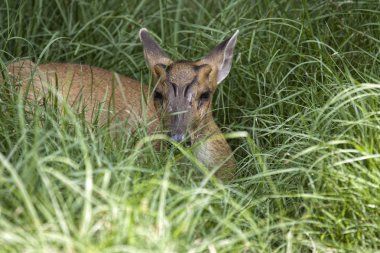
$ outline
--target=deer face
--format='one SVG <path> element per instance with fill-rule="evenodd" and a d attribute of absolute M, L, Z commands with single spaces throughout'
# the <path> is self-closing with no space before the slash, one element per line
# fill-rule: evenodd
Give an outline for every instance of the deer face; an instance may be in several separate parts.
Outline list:
<path fill-rule="evenodd" d="M 156 65 L 155 68 L 156 75 L 159 77 L 157 85 L 154 91 L 154 104 L 165 128 L 173 139 L 180 142 L 189 136 L 194 136 L 198 130 L 204 127 L 211 116 L 211 106 L 212 96 L 215 90 L 216 83 L 211 76 L 211 67 L 206 64 L 198 64 L 190 62 L 176 62 L 167 66 L 162 64 Z"/>
<path fill-rule="evenodd" d="M 235 45 L 237 33 L 233 36 L 220 44 L 206 57 L 196 62 L 184 61 L 173 62 L 168 57 L 150 37 L 145 29 L 140 29 L 140 38 L 143 44 L 145 58 L 154 76 L 156 83 L 153 96 L 155 107 L 162 122 L 163 126 L 170 137 L 176 141 L 180 142 L 186 139 L 193 143 L 196 135 L 200 132 L 207 131 L 207 123 L 212 121 L 211 106 L 212 97 L 219 83 L 227 76 L 231 66 L 233 49 Z"/>

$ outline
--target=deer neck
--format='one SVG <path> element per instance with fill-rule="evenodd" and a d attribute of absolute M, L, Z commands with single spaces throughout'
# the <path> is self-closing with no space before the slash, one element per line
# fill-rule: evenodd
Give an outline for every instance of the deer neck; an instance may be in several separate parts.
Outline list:
<path fill-rule="evenodd" d="M 222 134 L 220 128 L 219 128 L 210 114 L 205 118 L 205 122 L 202 128 L 194 134 L 193 138 L 193 142 L 195 146 L 193 153 L 203 164 L 212 169 L 219 167 L 215 174 L 217 177 L 223 181 L 227 181 L 231 180 L 234 174 L 236 163 L 232 153 L 231 149 L 226 140 Z"/>

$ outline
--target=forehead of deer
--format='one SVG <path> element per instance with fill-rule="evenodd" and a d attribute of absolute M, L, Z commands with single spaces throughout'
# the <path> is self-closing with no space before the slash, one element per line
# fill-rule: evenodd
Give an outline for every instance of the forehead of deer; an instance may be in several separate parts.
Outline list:
<path fill-rule="evenodd" d="M 194 80 L 198 73 L 197 68 L 198 67 L 190 62 L 175 62 L 168 66 L 167 71 L 167 77 L 168 81 L 175 84 L 180 86 L 185 85 L 190 83 Z"/>

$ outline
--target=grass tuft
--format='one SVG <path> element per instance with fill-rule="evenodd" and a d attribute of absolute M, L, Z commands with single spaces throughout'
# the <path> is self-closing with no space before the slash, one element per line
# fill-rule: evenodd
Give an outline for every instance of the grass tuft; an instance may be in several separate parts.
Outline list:
<path fill-rule="evenodd" d="M 225 38 L 240 30 L 231 73 L 220 87 L 214 99 L 215 117 L 229 137 L 238 163 L 238 170 L 234 181 L 227 185 L 219 184 L 194 158 L 186 148 L 176 144 L 159 153 L 155 152 L 143 128 L 133 136 L 121 133 L 115 137 L 108 129 L 84 123 L 82 114 L 68 108 L 59 111 L 52 94 L 52 103 L 42 106 L 27 102 L 15 90 L 15 86 L 8 81 L 6 72 L 2 71 L 4 81 L 0 87 L 0 252 L 376 252 L 380 251 L 380 115 L 379 111 L 380 75 L 380 7 L 377 1 L 207 1 L 203 0 L 185 1 L 81 1 L 5 1 L 0 2 L 0 66 L 3 71 L 7 63 L 20 59 L 29 59 L 37 63 L 62 62 L 89 64 L 122 73 L 145 83 L 149 81 L 138 36 L 139 27 L 147 27 L 173 59 L 198 59 Z M 154 136 L 166 140 L 164 136 Z"/>

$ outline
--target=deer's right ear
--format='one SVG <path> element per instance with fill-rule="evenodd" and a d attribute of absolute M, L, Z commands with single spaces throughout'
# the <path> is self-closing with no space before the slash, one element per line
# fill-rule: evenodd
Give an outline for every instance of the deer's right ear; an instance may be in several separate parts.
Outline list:
<path fill-rule="evenodd" d="M 143 46 L 145 60 L 154 75 L 159 75 L 156 70 L 158 66 L 166 66 L 171 65 L 172 61 L 168 56 L 150 36 L 148 31 L 146 28 L 142 28 L 139 32 L 139 36 Z"/>

